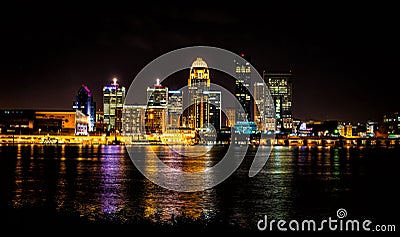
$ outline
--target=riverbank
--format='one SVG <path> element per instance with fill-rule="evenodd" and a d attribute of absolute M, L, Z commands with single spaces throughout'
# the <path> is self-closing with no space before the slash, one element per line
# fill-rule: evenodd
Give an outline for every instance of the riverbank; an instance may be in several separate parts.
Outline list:
<path fill-rule="evenodd" d="M 49 135 L 0 135 L 0 144 L 10 145 L 21 144 L 31 144 L 54 145 L 128 145 L 159 145 L 168 144 L 172 145 L 172 143 L 163 143 L 162 141 L 148 140 L 144 137 L 140 139 L 132 139 L 132 136 L 71 136 Z M 357 137 L 343 138 L 319 137 L 288 137 L 286 138 L 276 138 L 271 140 L 273 146 L 307 147 L 330 147 L 328 148 L 341 147 L 347 148 L 354 147 L 364 148 L 371 147 L 394 148 L 400 148 L 400 138 L 361 138 Z M 245 142 L 244 144 L 259 146 L 265 146 L 270 143 L 270 142 L 256 140 L 251 142 Z M 229 145 L 228 140 L 227 142 L 208 145 Z"/>

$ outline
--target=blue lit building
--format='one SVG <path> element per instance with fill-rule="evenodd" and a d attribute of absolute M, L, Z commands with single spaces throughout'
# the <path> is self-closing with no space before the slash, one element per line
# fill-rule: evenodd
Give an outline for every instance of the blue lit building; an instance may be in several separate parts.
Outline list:
<path fill-rule="evenodd" d="M 256 123 L 252 121 L 237 121 L 234 126 L 234 133 L 239 134 L 253 134 L 257 133 L 258 127 Z"/>
<path fill-rule="evenodd" d="M 86 85 L 82 85 L 78 92 L 78 93 L 76 97 L 76 101 L 74 101 L 73 106 L 74 111 L 78 111 L 77 110 L 81 111 L 84 115 L 88 116 L 88 131 L 90 132 L 94 131 L 96 115 L 96 104 L 93 99 L 91 92 L 87 86 Z"/>

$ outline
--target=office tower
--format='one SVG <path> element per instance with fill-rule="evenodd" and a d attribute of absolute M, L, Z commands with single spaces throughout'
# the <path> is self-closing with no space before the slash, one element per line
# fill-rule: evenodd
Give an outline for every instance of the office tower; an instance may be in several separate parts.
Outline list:
<path fill-rule="evenodd" d="M 250 63 L 244 59 L 248 58 L 243 54 L 241 55 L 244 60 L 235 60 L 235 72 L 236 76 L 235 87 L 235 95 L 237 99 L 243 108 L 242 112 L 238 112 L 241 110 L 237 110 L 237 114 L 236 119 L 238 121 L 248 121 L 252 120 L 251 109 L 251 96 L 250 92 L 251 76 L 251 70 Z"/>
<path fill-rule="evenodd" d="M 268 93 L 268 89 L 264 83 L 260 82 L 256 82 L 254 85 L 254 107 L 253 111 L 254 116 L 253 121 L 257 124 L 258 130 L 265 131 L 276 131 L 275 123 L 276 125 L 276 120 L 274 116 L 273 103 L 272 99 Z"/>
<path fill-rule="evenodd" d="M 119 85 L 116 78 L 113 78 L 113 82 L 111 85 L 107 85 L 103 87 L 103 104 L 104 118 L 104 122 L 106 126 L 106 132 L 120 132 L 122 128 L 122 111 L 125 99 L 125 87 Z"/>
<path fill-rule="evenodd" d="M 147 106 L 145 116 L 145 129 L 147 134 L 162 134 L 166 129 L 167 122 L 167 118 L 168 92 L 168 88 L 161 85 L 159 79 L 157 79 L 157 82 L 154 87 L 147 87 Z"/>
<path fill-rule="evenodd" d="M 264 80 L 267 85 L 269 89 L 270 94 L 271 94 L 274 105 L 276 117 L 276 130 L 284 133 L 291 132 L 293 126 L 292 125 L 292 73 L 264 73 L 263 76 Z"/>
<path fill-rule="evenodd" d="M 209 123 L 213 125 L 216 130 L 220 130 L 221 128 L 221 91 L 204 91 L 203 93 L 208 96 L 209 106 Z"/>
<path fill-rule="evenodd" d="M 168 91 L 168 106 L 167 104 L 168 110 L 168 128 L 177 128 L 181 127 L 182 123 L 183 103 L 183 94 L 181 91 L 177 90 L 175 91 Z"/>
<path fill-rule="evenodd" d="M 123 107 L 122 126 L 122 134 L 125 136 L 134 136 L 141 135 L 145 133 L 145 117 L 146 105 L 126 105 Z"/>
<path fill-rule="evenodd" d="M 76 112 L 77 110 L 81 111 L 84 115 L 88 116 L 88 132 L 92 132 L 95 130 L 96 114 L 96 104 L 93 99 L 91 92 L 87 86 L 83 84 L 79 90 L 75 100 L 73 104 L 73 108 Z"/>
<path fill-rule="evenodd" d="M 205 94 L 202 92 L 210 90 L 210 85 L 209 70 L 207 65 L 205 61 L 201 58 L 197 58 L 192 64 L 188 81 L 188 88 L 189 92 L 188 97 L 189 106 L 188 111 L 188 127 L 195 129 L 201 129 L 205 127 L 209 122 L 209 111 L 208 94 Z"/>
<path fill-rule="evenodd" d="M 215 129 L 219 130 L 221 127 L 221 91 L 210 91 L 210 81 L 208 65 L 206 63 L 202 58 L 197 58 L 192 64 L 188 81 L 188 105 L 187 123 L 188 127 L 193 129 L 200 130 L 204 130 L 210 125 L 214 126 Z"/>

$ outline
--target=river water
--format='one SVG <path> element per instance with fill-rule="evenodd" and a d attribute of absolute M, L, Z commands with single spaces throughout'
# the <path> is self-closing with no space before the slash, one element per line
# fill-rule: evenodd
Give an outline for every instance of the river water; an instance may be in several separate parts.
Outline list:
<path fill-rule="evenodd" d="M 371 219 L 374 223 L 398 224 L 399 195 L 397 189 L 400 176 L 399 168 L 400 150 L 378 148 L 368 149 L 305 147 L 274 147 L 267 164 L 259 174 L 252 178 L 248 178 L 248 170 L 252 161 L 250 157 L 246 157 L 238 169 L 225 181 L 213 188 L 196 192 L 180 192 L 168 190 L 154 184 L 143 176 L 132 163 L 124 146 L 114 146 L 95 145 L 87 146 L 61 145 L 55 146 L 27 145 L 0 145 L 0 209 L 4 226 L 11 224 L 22 226 L 42 225 L 97 224 L 123 224 L 130 227 L 158 230 L 188 229 L 192 230 L 225 229 L 249 231 L 257 231 L 257 222 L 266 215 L 271 219 L 279 220 L 306 219 L 313 219 L 317 220 L 337 216 L 336 211 L 341 208 L 347 209 L 347 216 L 356 219 Z M 163 162 L 176 167 L 201 167 L 206 162 L 216 163 L 224 153 L 224 147 L 217 147 L 208 153 L 207 160 L 196 159 L 184 162 L 173 155 L 164 155 Z M 164 150 L 163 146 L 144 146 L 140 149 Z M 248 154 L 253 152 L 251 147 Z"/>

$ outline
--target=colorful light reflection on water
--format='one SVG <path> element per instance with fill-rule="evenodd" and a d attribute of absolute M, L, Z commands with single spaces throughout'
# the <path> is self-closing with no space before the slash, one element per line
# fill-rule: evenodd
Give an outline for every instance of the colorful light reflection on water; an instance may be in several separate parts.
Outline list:
<path fill-rule="evenodd" d="M 123 223 L 138 223 L 145 222 L 166 225 L 173 225 L 178 221 L 184 220 L 205 225 L 209 223 L 218 223 L 245 229 L 252 229 L 259 217 L 265 214 L 281 219 L 298 218 L 305 216 L 324 217 L 331 215 L 338 207 L 345 207 L 355 215 L 373 215 L 376 219 L 382 217 L 399 196 L 387 185 L 392 180 L 398 180 L 400 173 L 393 169 L 398 166 L 399 158 L 396 152 L 384 151 L 367 153 L 359 150 L 295 147 L 281 147 L 274 149 L 266 167 L 254 178 L 248 178 L 248 168 L 253 160 L 247 159 L 231 177 L 216 187 L 200 192 L 184 193 L 167 190 L 156 185 L 146 179 L 136 170 L 123 146 L 103 146 L 99 145 L 87 146 L 45 146 L 29 145 L 7 146 L 1 145 L 0 150 L 0 186 L 1 190 L 0 207 L 8 210 L 8 213 L 20 210 L 35 212 L 40 209 L 42 217 L 54 212 L 61 216 L 66 215 L 78 216 L 77 221 Z M 165 146 L 144 146 L 140 149 L 151 149 L 159 154 L 165 163 L 176 168 L 192 171 L 201 170 L 216 163 L 223 153 L 223 148 L 217 148 L 206 154 L 189 159 L 178 157 Z M 149 172 L 158 172 L 150 158 L 145 165 Z M 19 214 L 13 220 L 18 222 Z"/>

